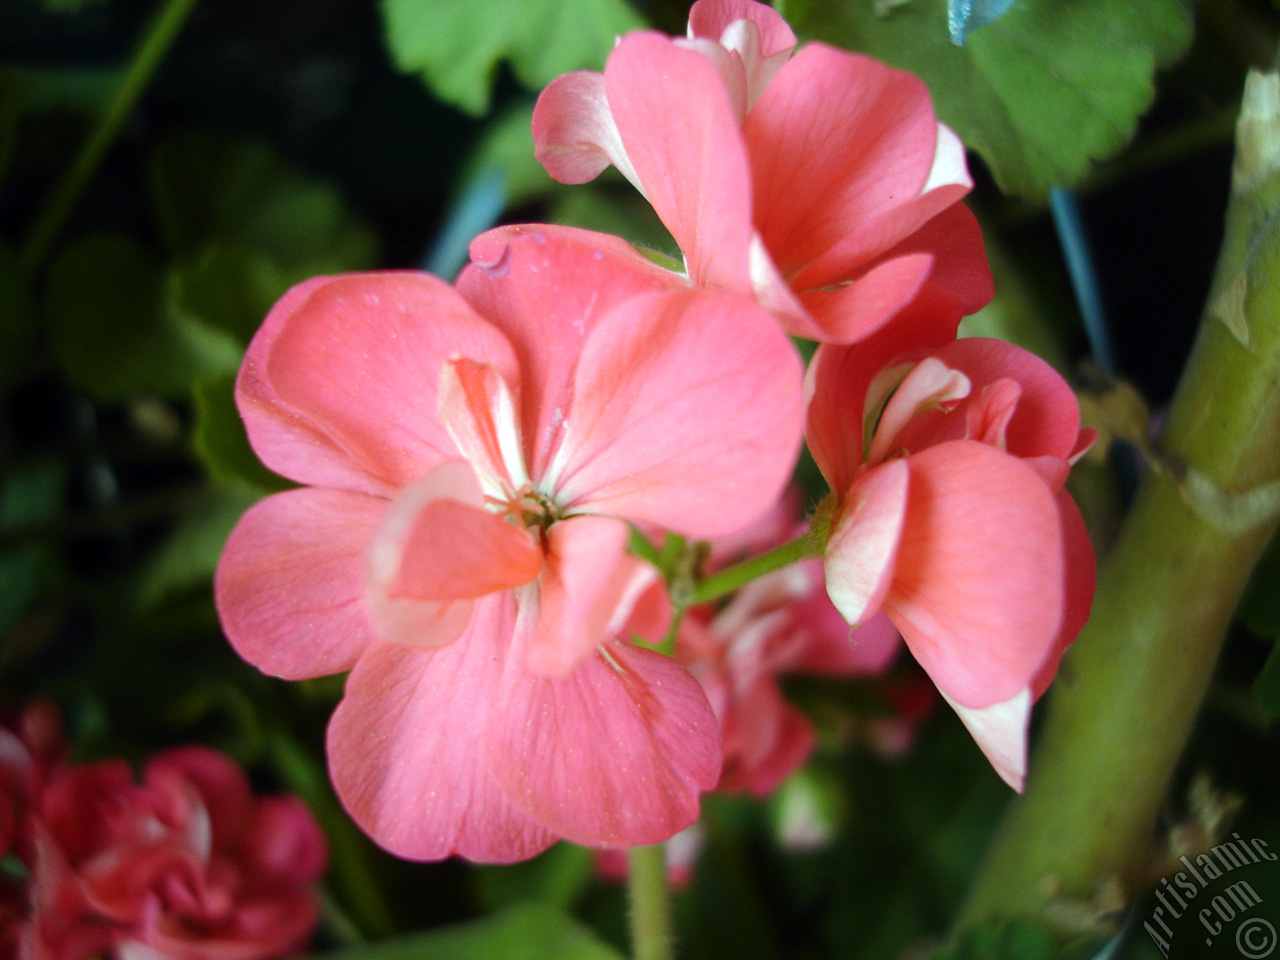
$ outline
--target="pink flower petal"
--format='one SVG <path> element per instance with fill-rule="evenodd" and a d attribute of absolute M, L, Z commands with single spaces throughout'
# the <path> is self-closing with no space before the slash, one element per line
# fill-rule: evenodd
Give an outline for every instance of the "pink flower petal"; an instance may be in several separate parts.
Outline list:
<path fill-rule="evenodd" d="M 492 706 L 486 746 L 489 763 L 509 796 L 534 818 L 565 838 L 589 846 L 628 846 L 658 843 L 687 827 L 697 819 L 699 792 L 715 787 L 720 771 L 719 727 L 698 683 L 672 659 L 626 643 L 610 642 L 565 675 L 545 677 L 528 673 L 517 656 L 511 657 Z"/>
<path fill-rule="evenodd" d="M 807 403 L 806 437 L 809 449 L 832 490 L 846 491 L 863 461 L 864 447 L 863 430 L 868 391 L 874 379 L 906 354 L 916 360 L 927 350 L 953 340 L 961 315 L 951 300 L 926 289 L 905 309 L 867 339 L 854 346 L 821 345 L 808 365 L 805 384 Z"/>
<path fill-rule="evenodd" d="M 803 715 L 783 698 L 773 676 L 760 677 L 749 689 L 737 693 L 724 722 L 725 766 L 718 789 L 728 791 L 747 791 L 758 797 L 767 796 L 811 754 L 815 741 L 813 727 Z"/>
<path fill-rule="evenodd" d="M 565 506 L 656 524 L 693 536 L 709 537 L 734 531 L 760 516 L 775 502 L 793 467 L 802 417 L 801 373 L 795 351 L 769 315 L 750 300 L 730 295 L 691 291 L 632 298 L 603 320 L 582 349 L 562 447 L 544 479 Z"/>
<path fill-rule="evenodd" d="M 528 532 L 483 509 L 479 480 L 465 461 L 449 461 L 405 489 L 393 502 L 368 549 L 366 598 L 380 636 L 388 641 L 415 646 L 441 646 L 455 641 L 467 627 L 474 599 L 531 582 L 542 567 L 542 550 Z"/>
<path fill-rule="evenodd" d="M 209 816 L 214 851 L 233 850 L 251 823 L 255 801 L 248 779 L 243 770 L 229 757 L 215 750 L 197 745 L 190 745 L 160 752 L 151 758 L 146 767 L 143 781 L 152 784 L 174 774 L 198 792 L 200 801 Z"/>
<path fill-rule="evenodd" d="M 754 0 L 698 0 L 690 8 L 688 20 L 689 37 L 703 37 L 719 42 L 728 28 L 738 20 L 748 21 L 755 27 L 759 40 L 760 55 L 767 58 L 782 53 L 789 53 L 797 43 L 796 36 L 781 15 L 768 5 Z"/>
<path fill-rule="evenodd" d="M 535 147 L 535 157 L 553 179 L 566 184 L 588 183 L 611 164 L 643 192 L 626 152 L 606 99 L 604 74 L 581 71 L 564 75 L 553 81 L 540 94 L 532 116 L 532 130 Z"/>
<path fill-rule="evenodd" d="M 1054 494 L 1034 471 L 1011 455 L 971 440 L 942 442 L 901 462 L 911 470 L 907 507 L 892 585 L 885 599 L 885 608 L 912 652 L 943 693 L 965 707 L 982 708 L 1008 699 L 1028 684 L 1046 658 L 1061 627 L 1065 576 L 1061 524 Z"/>
<path fill-rule="evenodd" d="M 299 797 L 286 795 L 259 798 L 254 807 L 241 852 L 241 860 L 245 867 L 244 880 L 250 889 L 258 888 L 268 893 L 290 885 L 315 883 L 323 874 L 328 862 L 328 846 L 325 836 L 311 811 Z"/>
<path fill-rule="evenodd" d="M 893 662 L 902 647 L 900 634 L 885 614 L 878 613 L 866 619 L 859 627 L 851 629 L 823 591 L 804 603 L 800 611 L 801 626 L 805 631 L 806 642 L 798 646 L 785 665 L 788 672 L 842 676 L 855 675 L 874 675 L 882 672 Z"/>
<path fill-rule="evenodd" d="M 1059 509 L 1065 550 L 1064 561 L 1066 578 L 1062 626 L 1047 659 L 1037 672 L 1031 684 L 1033 699 L 1039 699 L 1052 682 L 1062 657 L 1087 623 L 1091 610 L 1096 581 L 1097 563 L 1092 543 L 1079 508 L 1068 492 L 1058 488 L 1055 499 Z"/>
<path fill-rule="evenodd" d="M 457 354 L 492 365 L 509 384 L 519 384 L 515 359 L 504 337 L 472 311 L 450 286 L 424 273 L 345 275 L 308 288 L 305 300 L 285 298 L 273 313 L 289 310 L 276 324 L 269 320 L 251 346 L 242 379 L 241 406 L 251 441 L 266 464 L 305 484 L 346 485 L 343 477 L 334 476 L 333 461 L 346 460 L 348 472 L 363 472 L 367 481 L 357 489 L 383 493 L 406 484 L 457 453 L 437 414 L 437 390 L 444 361 Z M 266 383 L 276 407 L 265 413 L 260 399 L 264 389 L 249 390 L 243 382 Z"/>
<path fill-rule="evenodd" d="M 747 294 L 751 291 L 748 248 L 752 232 L 750 171 L 734 110 L 715 64 L 699 51 L 683 48 L 659 34 L 644 32 L 624 37 L 610 57 L 604 73 L 608 100 L 627 153 L 646 196 L 683 251 L 693 283 Z"/>
<path fill-rule="evenodd" d="M 518 404 L 507 385 L 492 367 L 463 357 L 457 357 L 445 362 L 440 385 L 440 417 L 458 449 L 478 474 L 484 487 L 491 495 L 500 496 L 517 490 L 529 481 L 523 465 L 522 449 L 517 420 Z"/>
<path fill-rule="evenodd" d="M 845 494 L 840 512 L 833 522 L 824 553 L 824 568 L 828 596 L 849 623 L 857 625 L 878 611 L 894 579 L 895 564 L 906 521 L 910 475 L 905 461 L 896 460 L 870 470 L 858 479 Z"/>
<path fill-rule="evenodd" d="M 497 784 L 481 748 L 491 709 L 500 706 L 499 685 L 515 615 L 515 602 L 506 595 L 478 600 L 471 625 L 460 641 L 439 649 L 421 649 L 379 643 L 362 658 L 348 679 L 345 696 L 335 711 L 328 732 L 328 757 L 334 785 L 346 808 L 366 832 L 392 853 L 409 859 L 434 860 L 457 854 L 481 862 L 512 862 L 533 856 L 558 838 L 514 804 Z M 521 756 L 522 766 L 535 754 Z"/>
<path fill-rule="evenodd" d="M 943 697 L 952 706 L 1000 777 L 1019 794 L 1023 791 L 1027 762 L 1027 737 L 1032 698 L 1029 689 L 1023 688 L 1011 697 L 983 708 L 973 708 L 962 706 L 943 693 Z"/>
<path fill-rule="evenodd" d="M 954 406 L 955 402 L 969 395 L 971 386 L 968 378 L 962 373 L 949 367 L 934 355 L 926 358 L 912 368 L 894 391 L 884 408 L 867 454 L 867 463 L 879 463 L 895 448 L 901 446 L 898 442 L 899 434 L 908 423 L 924 412 Z"/>
<path fill-rule="evenodd" d="M 882 254 L 880 260 L 920 253 L 926 253 L 933 257 L 933 267 L 927 281 L 928 285 L 950 298 L 962 315 L 972 314 L 990 302 L 994 294 L 994 286 L 983 243 L 981 228 L 976 218 L 964 203 L 956 202 L 939 212 L 904 240 Z"/>
<path fill-rule="evenodd" d="M 377 494 L 385 493 L 389 486 L 352 459 L 323 429 L 292 409 L 280 399 L 266 374 L 266 361 L 276 337 L 294 314 L 304 307 L 311 294 L 331 283 L 331 278 L 315 277 L 293 287 L 277 302 L 250 343 L 236 381 L 235 396 L 250 441 L 256 453 L 270 469 L 297 482 Z"/>
<path fill-rule="evenodd" d="M 848 343 L 864 339 L 885 325 L 914 300 L 933 268 L 933 258 L 927 254 L 914 254 L 885 260 L 856 277 L 832 287 L 806 291 L 799 296 L 799 300 L 811 318 L 808 325 L 803 327 L 792 324 L 788 329 L 795 334 L 832 343 Z"/>
<path fill-rule="evenodd" d="M 478 237 L 470 247 L 474 263 L 463 271 L 457 286 L 474 308 L 500 328 L 514 346 L 520 365 L 520 426 L 529 476 L 540 477 L 559 439 L 572 395 L 572 378 L 584 340 L 602 319 L 624 301 L 641 293 L 684 287 L 681 278 L 656 266 L 620 239 L 577 229 L 540 225 L 496 229 Z"/>
<path fill-rule="evenodd" d="M 1004 433 L 1006 450 L 1022 458 L 1046 456 L 1068 459 L 1077 444 L 1080 431 L 1079 407 L 1074 393 L 1060 374 L 1036 355 L 1007 342 L 988 338 L 962 338 L 933 351 L 932 356 L 950 368 L 964 373 L 973 385 L 971 404 L 982 401 L 984 387 L 1002 380 L 1013 380 L 1021 391 Z M 954 431 L 948 431 L 948 438 L 955 438 Z"/>
<path fill-rule="evenodd" d="M 625 554 L 630 534 L 627 523 L 611 517 L 579 516 L 552 524 L 548 530 L 546 564 L 538 583 L 538 614 L 534 637 L 529 649 L 528 669 L 537 674 L 563 674 L 572 668 L 608 637 L 608 627 L 617 622 L 616 613 L 639 569 L 649 566 Z M 632 605 L 636 596 L 628 597 Z"/>
<path fill-rule="evenodd" d="M 266 673 L 290 679 L 317 677 L 348 670 L 376 635 L 364 600 L 363 557 L 388 507 L 386 499 L 338 490 L 306 488 L 273 495 L 256 504 L 243 516 L 227 542 L 215 578 L 215 596 L 224 631 L 240 656 Z"/>
<path fill-rule="evenodd" d="M 895 209 L 919 196 L 928 179 L 934 160 L 939 131 L 926 88 L 918 78 L 865 57 L 815 43 L 804 47 L 780 70 L 742 126 L 742 136 L 748 150 L 754 186 L 754 222 L 783 274 L 790 276 L 850 237 L 867 237 L 863 257 L 883 251 L 908 235 L 919 223 L 901 225 L 901 229 L 881 230 L 875 227 Z"/>

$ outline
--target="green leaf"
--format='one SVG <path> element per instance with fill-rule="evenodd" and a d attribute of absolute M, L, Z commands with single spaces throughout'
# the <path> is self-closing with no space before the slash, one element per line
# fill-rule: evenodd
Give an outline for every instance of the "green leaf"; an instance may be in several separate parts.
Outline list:
<path fill-rule="evenodd" d="M 46 461 L 12 473 L 0 490 L 0 531 L 34 527 L 55 518 L 61 508 L 64 494 L 65 470 L 61 464 Z M 0 592 L 0 636 L 6 636 L 26 611 L 39 592 L 45 568 L 53 560 L 54 552 L 47 541 L 0 552 L 0 582 L 5 586 Z"/>
<path fill-rule="evenodd" d="M 474 875 L 481 901 L 489 910 L 507 906 L 521 901 L 534 899 L 568 909 L 596 876 L 594 851 L 567 842 L 557 844 L 533 859 L 516 864 L 474 867 Z"/>
<path fill-rule="evenodd" d="M 465 165 L 461 180 L 468 183 L 492 168 L 502 171 L 508 206 L 517 206 L 556 191 L 561 186 L 553 181 L 535 157 L 531 126 L 533 104 L 529 102 L 513 108 L 488 125 L 484 134 Z"/>
<path fill-rule="evenodd" d="M 1062 947 L 1046 928 L 1027 920 L 1017 920 L 966 929 L 951 946 L 935 956 L 933 960 L 1088 960 L 1096 955 L 1103 945 L 1095 939 L 1083 940 Z"/>
<path fill-rule="evenodd" d="M 997 21 L 972 34 L 964 47 L 953 47 L 948 36 L 945 0 L 914 0 L 892 4 L 822 0 L 788 0 L 784 11 L 798 32 L 871 55 L 921 76 L 928 83 L 939 117 L 985 158 L 1002 190 L 1041 200 L 1051 185 L 1071 186 L 1088 172 L 1090 163 L 1114 153 L 1131 138 L 1138 117 L 1149 107 L 1154 95 L 1153 72 L 1182 54 L 1191 40 L 1191 16 L 1184 0 L 1023 0 Z"/>
<path fill-rule="evenodd" d="M 170 279 L 170 309 L 179 315 L 230 333 L 240 342 L 246 345 L 274 303 L 292 285 L 310 276 L 310 272 L 287 269 L 266 254 L 238 244 L 212 243 L 201 250 L 198 255 L 175 266 Z"/>
<path fill-rule="evenodd" d="M 234 375 L 229 374 L 203 381 L 195 385 L 194 392 L 196 422 L 193 440 L 195 451 L 215 481 L 223 485 L 234 486 L 258 495 L 288 488 L 291 484 L 263 466 L 249 445 L 243 424 L 234 402 Z"/>
<path fill-rule="evenodd" d="M 27 278 L 20 266 L 16 256 L 8 245 L 0 241 L 0 387 L 7 387 L 16 382 L 29 367 L 29 361 L 34 346 L 36 329 L 34 306 Z"/>
<path fill-rule="evenodd" d="M 151 558 L 143 573 L 138 595 L 141 606 L 152 606 L 176 593 L 201 586 L 206 592 L 228 536 L 239 519 L 266 491 L 256 492 L 244 487 L 232 487 L 212 490 L 207 498 L 186 512 L 161 547 Z"/>
<path fill-rule="evenodd" d="M 1277 644 L 1271 651 L 1262 669 L 1254 682 L 1253 693 L 1263 713 L 1269 721 L 1280 720 L 1280 644 Z"/>
<path fill-rule="evenodd" d="M 1275 641 L 1280 641 L 1280 537 L 1273 537 L 1255 568 L 1237 611 L 1237 615 L 1251 631 L 1259 636 Z"/>
<path fill-rule="evenodd" d="M 126 235 L 102 233 L 69 244 L 49 268 L 49 289 L 44 306 L 57 356 L 71 380 L 102 402 L 118 402 L 138 393 L 155 393 L 166 396 L 184 395 L 196 379 L 237 370 L 243 349 L 231 335 L 167 310 L 167 287 L 160 269 L 141 246 Z"/>
<path fill-rule="evenodd" d="M 591 933 L 558 909 L 545 904 L 530 903 L 517 906 L 483 919 L 423 934 L 394 939 L 325 955 L 326 960 L 497 960 L 622 960 L 619 954 L 603 944 Z"/>
<path fill-rule="evenodd" d="M 208 131 L 192 131 L 170 136 L 157 147 L 152 159 L 152 181 L 155 204 L 166 238 L 181 258 L 199 258 L 208 244 L 233 245 L 268 256 L 283 268 L 301 272 L 299 277 L 362 268 L 376 260 L 376 242 L 369 228 L 349 212 L 336 188 L 282 160 L 265 144 Z"/>
<path fill-rule="evenodd" d="M 644 25 L 624 0 L 383 0 L 383 11 L 388 46 L 398 69 L 421 74 L 439 99 L 476 116 L 489 110 L 490 93 L 498 62 L 507 59 L 522 85 L 538 90 L 561 74 L 578 69 L 600 69 L 617 36 Z"/>

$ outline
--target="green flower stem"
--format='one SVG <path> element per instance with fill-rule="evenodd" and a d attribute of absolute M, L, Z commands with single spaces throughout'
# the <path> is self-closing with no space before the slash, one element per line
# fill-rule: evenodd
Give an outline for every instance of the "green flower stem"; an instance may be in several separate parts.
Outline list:
<path fill-rule="evenodd" d="M 633 950 L 633 960 L 670 960 L 674 957 L 671 910 L 664 845 L 634 847 L 628 852 L 630 916 Z"/>
<path fill-rule="evenodd" d="M 1239 597 L 1275 526 L 1280 474 L 1280 78 L 1254 74 L 1246 87 L 1224 244 L 1204 320 L 1160 442 L 1161 460 L 1147 477 L 1102 570 L 1091 621 L 1062 665 L 1024 796 L 1015 800 L 995 838 L 961 916 L 961 924 L 1042 913 L 1055 897 L 1091 899 L 1105 882 L 1116 879 L 1131 892 L 1150 882 L 1156 824 L 1170 778 L 1190 732 Z"/>
<path fill-rule="evenodd" d="M 702 580 L 694 587 L 691 604 L 700 604 L 715 600 L 732 592 L 759 577 L 804 559 L 820 555 L 822 550 L 822 538 L 811 532 L 770 551 L 726 568 Z"/>
<path fill-rule="evenodd" d="M 156 16 L 133 56 L 126 73 L 108 106 L 72 164 L 59 183 L 21 250 L 21 261 L 28 270 L 34 271 L 43 263 L 72 210 L 154 74 L 198 0 L 166 0 Z"/>

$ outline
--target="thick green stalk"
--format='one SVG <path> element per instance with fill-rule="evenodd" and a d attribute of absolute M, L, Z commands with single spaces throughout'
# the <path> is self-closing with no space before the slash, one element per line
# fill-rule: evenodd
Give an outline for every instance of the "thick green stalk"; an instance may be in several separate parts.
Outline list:
<path fill-rule="evenodd" d="M 21 261 L 27 269 L 33 271 L 41 265 L 87 184 L 95 172 L 195 5 L 196 0 L 166 0 L 131 59 L 128 69 L 112 99 L 79 153 L 59 183 L 21 250 Z"/>
<path fill-rule="evenodd" d="M 961 924 L 1039 913 L 1053 897 L 1088 898 L 1112 878 L 1135 889 L 1152 857 L 1158 811 L 1203 697 L 1236 604 L 1258 557 L 1275 528 L 1280 476 L 1280 77 L 1251 75 L 1245 94 L 1224 244 L 1204 320 L 1161 439 L 1159 468 L 1147 477 L 1109 558 L 1103 563 L 1091 620 L 1062 666 L 1024 795 L 1014 802 L 990 849 L 961 918 Z"/>
<path fill-rule="evenodd" d="M 674 957 L 670 900 L 664 846 L 657 844 L 631 848 L 628 854 L 630 915 L 633 950 L 633 960 L 670 960 Z"/>

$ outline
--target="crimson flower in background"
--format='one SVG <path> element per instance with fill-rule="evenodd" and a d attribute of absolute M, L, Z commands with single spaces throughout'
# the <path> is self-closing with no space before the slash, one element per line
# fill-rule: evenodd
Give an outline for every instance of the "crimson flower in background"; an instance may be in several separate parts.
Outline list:
<path fill-rule="evenodd" d="M 319 918 L 319 906 L 313 888 L 327 865 L 327 843 L 311 812 L 293 796 L 254 797 L 244 774 L 232 760 L 213 750 L 192 745 L 163 752 L 150 759 L 139 784 L 126 762 L 110 760 L 78 766 L 46 762 L 65 753 L 59 736 L 38 743 L 21 734 L 31 728 L 25 721 L 16 732 L 0 728 L 0 777 L 6 809 L 19 809 L 9 853 L 21 861 L 29 875 L 24 881 L 8 880 L 0 896 L 0 944 L 6 956 L 35 960 L 83 960 L 107 955 L 123 960 L 267 960 L 303 950 Z M 44 731 L 57 731 L 56 716 L 40 703 L 24 714 L 44 713 Z"/>
<path fill-rule="evenodd" d="M 807 435 L 811 452 L 839 501 L 823 557 L 829 595 L 846 619 L 856 625 L 882 609 L 1003 778 L 1020 791 L 1025 772 L 1027 727 L 1031 704 L 1049 686 L 1062 654 L 1086 622 L 1093 594 L 1096 562 L 1078 508 L 1063 487 L 1070 465 L 1092 444 L 1093 432 L 1081 430 L 1078 406 L 1068 384 L 1040 358 L 1000 340 L 953 339 L 957 314 L 913 307 L 877 335 L 855 347 L 822 345 L 810 363 Z"/>
<path fill-rule="evenodd" d="M 680 246 L 692 284 L 756 295 L 796 335 L 829 342 L 853 342 L 874 331 L 925 290 L 970 314 L 990 300 L 992 287 L 977 221 L 959 200 L 972 188 L 960 139 L 936 119 L 923 81 L 867 58 L 813 42 L 791 56 L 797 39 L 782 18 L 767 5 L 749 0 L 700 0 L 691 7 L 687 40 L 643 30 L 621 38 L 602 74 L 581 71 L 558 78 L 543 91 L 532 118 L 536 155 L 554 179 L 566 183 L 588 182 L 612 163 L 644 194 Z"/>
<path fill-rule="evenodd" d="M 255 505 L 233 532 L 218 571 L 216 597 L 227 634 L 242 656 L 268 673 L 294 679 L 352 670 L 327 736 L 331 775 L 347 809 L 379 843 L 403 857 L 510 861 L 532 856 L 561 836 L 587 845 L 624 846 L 662 841 L 696 820 L 699 792 L 715 785 L 721 767 L 716 721 L 696 681 L 670 658 L 618 639 L 660 610 L 664 596 L 653 569 L 627 554 L 628 520 L 710 538 L 746 525 L 772 506 L 793 465 L 802 426 L 799 358 L 770 316 L 747 297 L 691 290 L 617 239 L 531 227 L 481 236 L 456 289 L 424 273 L 374 274 L 310 280 L 283 297 L 250 345 L 236 395 L 252 444 L 269 468 L 306 485 Z"/>

